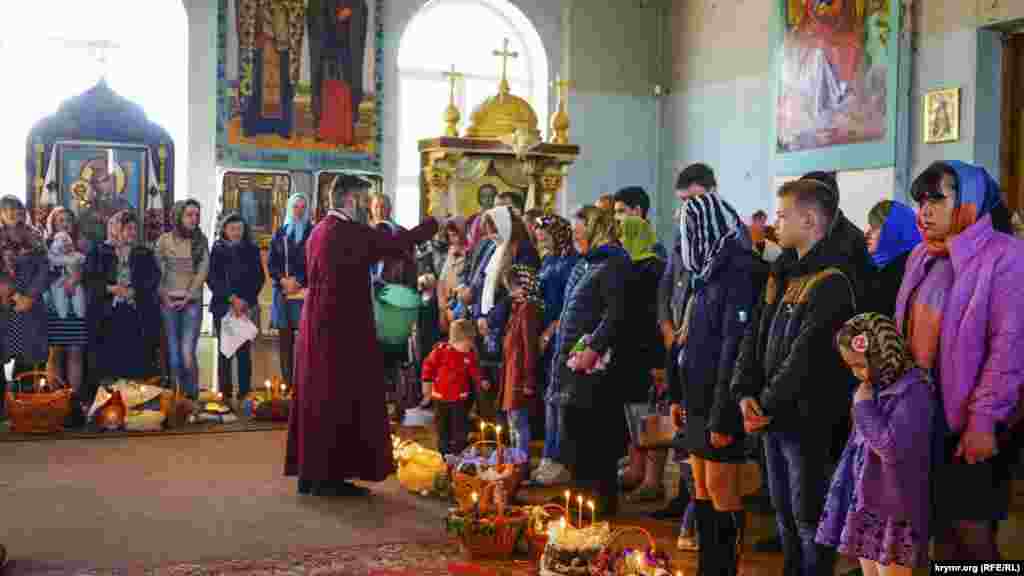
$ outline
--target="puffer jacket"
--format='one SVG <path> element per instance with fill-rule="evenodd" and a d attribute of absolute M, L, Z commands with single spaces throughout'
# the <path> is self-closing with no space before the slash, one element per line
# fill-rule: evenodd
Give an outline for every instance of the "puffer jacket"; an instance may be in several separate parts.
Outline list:
<path fill-rule="evenodd" d="M 1018 408 L 1024 382 L 1024 357 L 1020 352 L 1021 337 L 1024 332 L 1024 313 L 1020 305 L 1024 298 L 1024 242 L 994 230 L 988 215 L 951 239 L 949 251 L 955 277 L 941 315 L 940 347 L 938 357 L 938 387 L 941 392 L 946 421 L 952 432 L 973 431 L 993 432 L 996 424 L 1009 424 Z M 915 294 L 923 295 L 927 291 L 928 263 L 935 258 L 922 242 L 912 251 L 897 301 L 895 317 L 903 330 Z"/>
<path fill-rule="evenodd" d="M 616 363 L 615 348 L 623 345 L 621 338 L 626 309 L 625 289 L 632 265 L 629 255 L 619 246 L 607 245 L 590 251 L 582 260 L 586 263 L 582 276 L 568 296 L 560 318 L 558 353 L 554 367 L 560 371 L 560 396 L 564 404 L 585 408 L 594 407 L 595 392 L 590 385 L 594 380 L 579 376 L 567 368 L 567 364 L 571 350 L 583 336 L 591 335 L 590 348 L 601 356 L 612 347 L 612 366 Z"/>
<path fill-rule="evenodd" d="M 736 402 L 745 397 L 757 398 L 766 415 L 773 417 L 767 431 L 815 431 L 806 437 L 808 442 L 822 442 L 827 446 L 835 440 L 834 433 L 846 438 L 843 421 L 848 418 L 853 378 L 834 345 L 834 334 L 856 311 L 855 289 L 844 267 L 849 263 L 831 237 L 826 237 L 800 260 L 793 251 L 786 251 L 773 265 L 763 293 L 763 298 L 743 339 L 731 382 L 731 391 Z"/>
<path fill-rule="evenodd" d="M 686 342 L 679 355 L 680 378 L 674 379 L 669 391 L 671 402 L 685 405 L 689 414 L 706 418 L 710 431 L 732 436 L 735 440 L 731 446 L 721 449 L 709 448 L 699 455 L 706 459 L 721 461 L 741 460 L 745 458 L 743 442 L 743 425 L 738 403 L 729 390 L 741 340 L 751 322 L 757 294 L 752 279 L 757 269 L 756 254 L 743 248 L 738 240 L 728 242 L 718 255 L 704 284 L 688 287 L 688 297 L 693 299 Z"/>

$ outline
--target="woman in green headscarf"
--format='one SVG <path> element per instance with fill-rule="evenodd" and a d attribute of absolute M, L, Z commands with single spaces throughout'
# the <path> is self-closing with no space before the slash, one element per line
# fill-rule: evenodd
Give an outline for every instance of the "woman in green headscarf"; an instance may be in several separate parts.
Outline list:
<path fill-rule="evenodd" d="M 646 404 L 651 397 L 659 398 L 664 391 L 663 370 L 666 352 L 657 326 L 657 286 L 666 266 L 665 262 L 656 256 L 654 249 L 657 240 L 651 224 L 638 216 L 627 216 L 619 220 L 620 242 L 633 261 L 626 291 L 631 313 L 627 316 L 625 329 L 631 342 L 636 344 L 622 351 L 622 359 L 628 366 L 624 374 L 636 375 L 625 386 L 625 399 L 628 404 Z M 661 481 L 667 450 L 663 449 L 648 450 L 639 447 L 633 437 L 630 447 L 629 463 L 622 473 L 622 484 L 625 489 L 636 488 L 626 498 L 632 502 L 663 500 L 664 494 Z"/>

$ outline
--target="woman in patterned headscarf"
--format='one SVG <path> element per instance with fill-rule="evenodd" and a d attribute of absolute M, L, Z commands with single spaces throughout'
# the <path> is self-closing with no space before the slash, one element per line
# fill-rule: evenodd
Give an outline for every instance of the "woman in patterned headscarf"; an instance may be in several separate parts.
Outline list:
<path fill-rule="evenodd" d="M 839 553 L 858 557 L 865 574 L 911 574 L 913 568 L 927 565 L 928 558 L 930 494 L 928 488 L 928 474 L 931 461 L 930 440 L 933 408 L 931 383 L 924 371 L 917 367 L 894 321 L 890 317 L 867 312 L 850 319 L 836 334 L 836 344 L 849 367 L 861 382 L 854 399 L 854 427 L 833 478 L 819 525 L 816 539 L 819 544 L 838 548 Z"/>
<path fill-rule="evenodd" d="M 548 485 L 568 480 L 568 470 L 560 463 L 559 430 L 561 410 L 554 393 L 557 388 L 553 383 L 557 375 L 557 370 L 550 370 L 555 348 L 554 343 L 559 325 L 558 320 L 564 305 L 568 284 L 580 260 L 573 245 L 572 228 L 568 220 L 560 216 L 552 214 L 539 217 L 535 229 L 537 247 L 541 254 L 542 260 L 539 272 L 540 289 L 544 302 L 544 312 L 540 343 L 542 355 L 540 371 L 541 382 L 548 384 L 544 399 L 545 411 L 545 437 L 544 448 L 540 465 L 531 473 L 531 478 L 542 485 Z"/>
<path fill-rule="evenodd" d="M 511 299 L 511 306 L 508 319 L 504 327 L 504 338 L 501 349 L 503 356 L 500 401 L 501 409 L 506 413 L 513 436 L 514 444 L 528 454 L 530 437 L 529 406 L 537 396 L 540 324 L 544 303 L 540 293 L 538 277 L 533 267 L 515 263 L 505 273 L 504 282 Z"/>
<path fill-rule="evenodd" d="M 910 195 L 918 205 L 918 223 L 925 240 L 911 252 L 897 300 L 895 317 L 917 363 L 936 377 L 940 405 L 934 426 L 937 470 L 933 477 L 936 560 L 998 559 L 993 523 L 1006 517 L 1010 494 L 1010 473 L 1018 450 L 1011 435 L 999 446 L 998 441 L 1019 412 L 1018 403 L 1024 384 L 1024 358 L 1018 350 L 1024 323 L 1019 307 L 1024 298 L 1024 243 L 1010 235 L 1009 212 L 1004 205 L 998 185 L 984 169 L 956 161 L 934 163 L 913 182 Z M 967 503 L 960 495 L 973 489 L 979 493 Z"/>

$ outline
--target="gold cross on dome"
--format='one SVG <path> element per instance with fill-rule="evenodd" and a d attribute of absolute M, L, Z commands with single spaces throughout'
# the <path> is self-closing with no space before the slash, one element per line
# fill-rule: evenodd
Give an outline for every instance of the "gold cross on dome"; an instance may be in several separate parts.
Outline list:
<path fill-rule="evenodd" d="M 464 76 L 462 73 L 457 72 L 454 64 L 452 64 L 450 70 L 442 73 L 444 77 L 448 79 L 450 84 L 450 103 L 454 103 L 454 93 L 456 82 Z"/>
<path fill-rule="evenodd" d="M 495 50 L 493 53 L 494 56 L 502 58 L 502 81 L 503 85 L 507 84 L 507 64 L 508 58 L 518 58 L 518 52 L 513 52 L 509 51 L 509 39 L 505 37 L 502 50 Z"/>

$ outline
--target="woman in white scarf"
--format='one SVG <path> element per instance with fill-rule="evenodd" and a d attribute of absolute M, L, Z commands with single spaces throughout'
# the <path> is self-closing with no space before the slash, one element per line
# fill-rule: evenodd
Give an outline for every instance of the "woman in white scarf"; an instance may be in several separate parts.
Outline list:
<path fill-rule="evenodd" d="M 496 233 L 496 248 L 485 269 L 485 278 L 481 301 L 480 315 L 486 317 L 495 304 L 498 288 L 501 284 L 502 274 L 507 260 L 506 255 L 509 250 L 509 246 L 512 234 L 512 215 L 510 209 L 504 205 L 490 209 L 485 215 L 489 222 L 493 223 Z M 486 333 L 485 327 L 480 333 Z"/>

